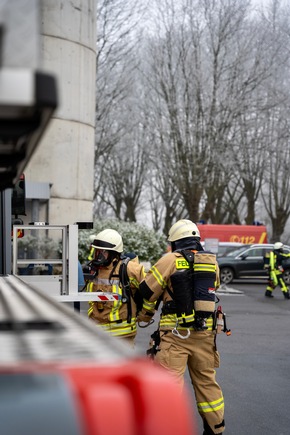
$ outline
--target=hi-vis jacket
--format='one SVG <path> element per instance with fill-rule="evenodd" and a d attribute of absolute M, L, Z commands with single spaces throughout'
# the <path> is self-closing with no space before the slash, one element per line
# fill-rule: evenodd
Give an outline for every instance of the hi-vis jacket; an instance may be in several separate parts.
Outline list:
<path fill-rule="evenodd" d="M 90 307 L 88 311 L 88 315 L 93 321 L 101 326 L 105 330 L 114 336 L 135 336 L 137 331 L 136 324 L 136 305 L 132 296 L 134 295 L 139 288 L 139 283 L 144 279 L 145 275 L 144 267 L 137 261 L 132 260 L 127 263 L 127 272 L 129 280 L 131 293 L 131 306 L 132 310 L 130 323 L 127 322 L 128 314 L 128 304 L 122 302 L 122 286 L 119 277 L 119 271 L 122 261 L 120 260 L 116 266 L 115 261 L 106 267 L 100 267 L 94 281 L 90 282 L 86 291 L 95 292 L 111 292 L 119 295 L 118 301 L 90 302 Z"/>
<path fill-rule="evenodd" d="M 280 252 L 275 251 L 271 251 L 269 254 L 269 267 L 271 272 L 275 272 L 277 276 L 278 275 L 281 275 L 283 272 L 283 266 L 282 268 L 283 260 L 286 258 L 290 256 L 290 254 L 288 254 Z"/>
<path fill-rule="evenodd" d="M 178 264 L 182 264 L 185 260 L 183 256 L 179 251 L 166 254 L 158 260 L 152 268 L 148 272 L 144 281 L 141 285 L 140 290 L 143 297 L 143 306 L 142 313 L 154 313 L 157 300 L 161 298 L 164 306 L 173 299 L 171 295 L 175 293 L 172 285 L 171 278 L 177 271 Z M 177 322 L 177 317 L 176 313 L 167 314 L 162 312 L 160 319 L 160 330 L 173 330 L 177 325 L 177 330 L 185 330 L 189 328 L 181 326 Z M 215 270 L 216 274 L 215 287 L 214 291 L 219 287 L 220 283 L 219 268 L 215 259 Z M 207 319 L 206 324 L 208 330 L 212 330 L 213 326 L 213 319 L 212 316 Z M 193 329 L 192 325 L 189 329 Z M 204 251 L 198 251 L 201 253 Z"/>

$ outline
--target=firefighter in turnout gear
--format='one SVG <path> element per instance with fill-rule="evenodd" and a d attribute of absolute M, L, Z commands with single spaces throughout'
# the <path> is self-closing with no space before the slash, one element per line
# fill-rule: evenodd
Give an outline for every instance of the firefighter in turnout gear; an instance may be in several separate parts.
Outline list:
<path fill-rule="evenodd" d="M 137 322 L 149 322 L 155 312 L 156 304 L 162 300 L 162 306 L 159 327 L 158 349 L 154 359 L 162 366 L 175 374 L 182 388 L 184 381 L 184 375 L 187 366 L 195 393 L 198 411 L 203 420 L 204 430 L 203 435 L 222 434 L 225 428 L 224 417 L 224 400 L 222 391 L 215 378 L 215 368 L 219 367 L 219 354 L 216 347 L 216 333 L 214 329 L 215 291 L 219 284 L 219 270 L 215 255 L 204 251 L 200 243 L 200 234 L 196 224 L 189 220 L 183 219 L 178 221 L 170 228 L 168 240 L 171 244 L 172 251 L 161 257 L 149 271 L 140 286 L 140 291 L 143 297 L 143 307 L 137 318 Z"/>
<path fill-rule="evenodd" d="M 90 266 L 94 273 L 92 281 L 88 282 L 87 291 L 94 292 L 110 292 L 118 294 L 119 298 L 115 301 L 94 302 L 90 302 L 88 313 L 89 318 L 99 325 L 111 335 L 126 339 L 133 346 L 137 330 L 136 321 L 137 308 L 136 303 L 139 290 L 139 283 L 144 279 L 145 275 L 144 267 L 139 263 L 138 259 L 122 258 L 123 246 L 123 241 L 121 235 L 116 231 L 112 229 L 105 229 L 96 235 L 90 247 L 90 255 L 92 259 Z"/>
<path fill-rule="evenodd" d="M 266 297 L 273 297 L 272 291 L 279 285 L 283 294 L 286 299 L 290 299 L 289 291 L 284 281 L 283 276 L 283 268 L 282 263 L 284 258 L 290 256 L 290 255 L 283 252 L 284 245 L 280 242 L 276 242 L 274 245 L 274 249 L 268 255 L 265 260 L 265 267 L 268 271 L 269 275 L 267 287 L 265 294 Z"/>

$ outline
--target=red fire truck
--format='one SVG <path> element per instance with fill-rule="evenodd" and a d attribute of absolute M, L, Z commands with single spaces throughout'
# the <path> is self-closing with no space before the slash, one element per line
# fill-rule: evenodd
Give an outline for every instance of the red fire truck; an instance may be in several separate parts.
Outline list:
<path fill-rule="evenodd" d="M 163 369 L 107 334 L 63 304 L 56 301 L 13 275 L 0 276 L 0 296 L 1 300 L 0 321 L 0 433 L 12 435 L 20 434 L 35 435 L 41 433 L 45 435 L 114 435 L 118 433 L 124 435 L 151 435 L 157 433 L 192 435 L 197 434 L 189 397 L 185 392 L 181 393 L 174 379 Z"/>
<path fill-rule="evenodd" d="M 233 225 L 211 224 L 197 224 L 200 232 L 202 242 L 208 239 L 216 239 L 220 242 L 242 243 L 246 244 L 261 243 L 268 243 L 267 235 L 267 231 L 266 226 L 262 225 Z"/>

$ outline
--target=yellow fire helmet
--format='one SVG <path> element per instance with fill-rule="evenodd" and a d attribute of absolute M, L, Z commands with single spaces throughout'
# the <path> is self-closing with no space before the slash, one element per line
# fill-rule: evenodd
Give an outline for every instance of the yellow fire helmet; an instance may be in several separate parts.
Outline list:
<path fill-rule="evenodd" d="M 190 220 L 186 219 L 182 219 L 173 224 L 169 231 L 168 240 L 169 242 L 173 242 L 184 238 L 191 237 L 197 238 L 200 239 L 200 233 L 195 223 L 194 223 Z"/>
<path fill-rule="evenodd" d="M 115 251 L 119 253 L 123 253 L 123 242 L 122 237 L 116 230 L 110 229 L 105 229 L 97 234 L 91 246 L 94 248 L 99 249 L 104 249 L 110 251 Z"/>

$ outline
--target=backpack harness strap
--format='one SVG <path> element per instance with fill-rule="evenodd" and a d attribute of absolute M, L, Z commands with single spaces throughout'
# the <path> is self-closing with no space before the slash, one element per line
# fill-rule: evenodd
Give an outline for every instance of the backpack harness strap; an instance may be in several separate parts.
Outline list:
<path fill-rule="evenodd" d="M 127 267 L 128 263 L 130 260 L 130 258 L 126 258 L 124 259 L 123 259 L 119 269 L 119 278 L 122 288 L 122 303 L 127 303 L 127 322 L 131 324 L 132 314 L 131 293 L 130 282 L 127 271 Z"/>

